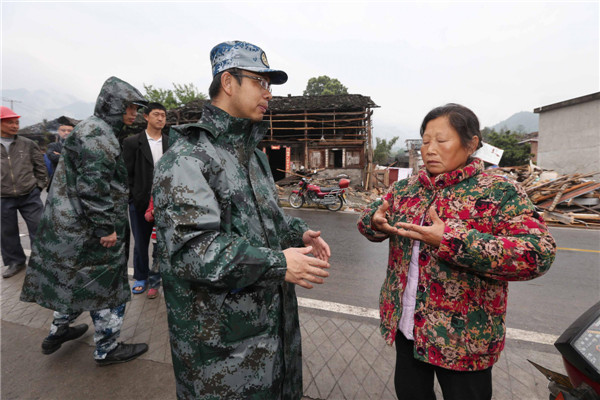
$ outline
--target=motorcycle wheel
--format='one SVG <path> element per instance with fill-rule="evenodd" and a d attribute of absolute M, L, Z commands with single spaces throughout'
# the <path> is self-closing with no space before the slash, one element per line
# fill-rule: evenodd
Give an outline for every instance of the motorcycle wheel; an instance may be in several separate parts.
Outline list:
<path fill-rule="evenodd" d="M 329 204 L 327 205 L 327 209 L 331 211 L 337 211 L 341 209 L 343 205 L 343 201 L 341 197 L 342 196 L 336 196 L 335 200 L 333 204 Z"/>
<path fill-rule="evenodd" d="M 292 208 L 301 208 L 304 203 L 304 197 L 300 195 L 297 193 L 291 193 L 289 197 L 289 203 Z"/>

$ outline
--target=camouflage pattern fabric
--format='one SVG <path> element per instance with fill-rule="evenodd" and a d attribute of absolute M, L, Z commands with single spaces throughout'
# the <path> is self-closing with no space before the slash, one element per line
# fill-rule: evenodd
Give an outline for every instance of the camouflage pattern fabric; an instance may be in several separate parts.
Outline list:
<path fill-rule="evenodd" d="M 419 270 L 414 319 L 414 357 L 418 360 L 452 370 L 471 371 L 487 369 L 497 361 L 504 346 L 508 281 L 521 281 L 533 279 L 547 272 L 555 258 L 556 245 L 541 216 L 535 209 L 522 187 L 501 176 L 483 173 L 483 161 L 475 159 L 463 168 L 439 175 L 432 180 L 426 170 L 422 169 L 419 174 L 395 183 L 385 197 L 390 206 L 388 220 L 391 225 L 401 222 L 416 224 L 424 217 L 424 225 L 432 225 L 428 210 L 432 206 L 446 226 L 439 249 L 424 243 L 420 244 L 418 263 Z M 402 312 L 402 297 L 407 284 L 407 275 L 412 254 L 413 240 L 399 236 L 390 236 L 388 271 L 380 293 L 381 332 L 389 345 L 394 342 Z M 371 241 L 381 241 L 388 238 L 386 234 L 374 230 L 371 225 L 372 216 L 383 201 L 378 200 L 365 209 L 358 221 L 358 230 Z"/>
<path fill-rule="evenodd" d="M 119 306 L 95 311 L 90 311 L 90 315 L 93 322 L 95 331 L 94 340 L 96 347 L 94 354 L 94 359 L 101 360 L 105 358 L 107 354 L 118 346 L 117 340 L 120 334 L 125 312 L 125 303 Z M 61 336 L 67 333 L 69 327 L 81 314 L 81 312 L 72 313 L 68 314 L 55 311 L 53 315 L 54 319 L 51 325 L 50 333 L 48 337 L 57 336 Z"/>
<path fill-rule="evenodd" d="M 171 137 L 180 137 L 156 166 L 153 194 L 158 241 L 158 251 L 167 307 L 172 355 L 179 399 L 300 399 L 302 392 L 301 346 L 295 286 L 285 282 L 286 264 L 282 249 L 303 246 L 302 235 L 308 228 L 301 220 L 287 216 L 277 204 L 278 197 L 266 156 L 255 147 L 267 131 L 266 122 L 254 124 L 249 120 L 236 118 L 211 105 L 206 105 L 199 123 L 178 127 Z"/>
<path fill-rule="evenodd" d="M 119 306 L 95 311 L 89 311 L 93 322 L 95 331 L 94 336 L 94 342 L 96 346 L 94 353 L 94 360 L 101 360 L 105 359 L 107 354 L 118 347 L 117 339 L 119 338 L 124 318 L 125 308 L 125 303 Z"/>
<path fill-rule="evenodd" d="M 117 136 L 123 127 L 123 115 L 129 102 L 144 102 L 143 96 L 132 86 L 112 76 L 104 84 L 98 98 L 94 115 L 78 124 L 66 140 L 46 203 L 43 215 L 39 225 L 21 295 L 21 301 L 35 302 L 44 307 L 67 314 L 84 311 L 117 307 L 130 299 L 127 269 L 129 246 L 127 170 L 123 161 Z M 105 248 L 100 243 L 100 238 L 114 233 L 118 234 L 116 246 Z"/>

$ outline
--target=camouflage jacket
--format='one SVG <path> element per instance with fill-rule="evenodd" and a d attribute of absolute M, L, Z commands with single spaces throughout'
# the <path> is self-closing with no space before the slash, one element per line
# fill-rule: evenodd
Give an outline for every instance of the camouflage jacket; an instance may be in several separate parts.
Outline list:
<path fill-rule="evenodd" d="M 432 224 L 427 211 L 431 204 L 445 223 L 445 229 L 439 249 L 421 242 L 419 252 L 419 271 L 414 320 L 414 358 L 449 369 L 469 371 L 486 369 L 496 362 L 504 345 L 508 281 L 529 280 L 541 275 L 548 270 L 554 259 L 556 246 L 541 217 L 536 211 L 522 188 L 502 177 L 483 173 L 483 162 L 476 159 L 464 168 L 437 176 L 433 182 L 424 169 L 417 175 L 395 183 L 385 198 L 390 205 L 389 216 L 390 225 L 399 222 L 418 224 L 425 215 L 424 225 Z M 388 271 L 380 293 L 381 332 L 389 345 L 394 341 L 402 311 L 402 295 L 407 283 L 407 275 L 412 253 L 412 240 L 398 236 L 391 236 Z M 371 241 L 382 241 L 389 236 L 371 229 L 371 218 L 381 203 L 381 199 L 370 205 L 362 214 L 358 222 L 359 231 Z"/>
<path fill-rule="evenodd" d="M 115 307 L 131 299 L 127 275 L 127 265 L 129 250 L 129 234 L 127 205 L 128 199 L 127 171 L 121 156 L 121 149 L 116 135 L 123 129 L 123 113 L 130 102 L 144 100 L 141 94 L 133 87 L 113 76 L 105 82 L 97 101 L 94 115 L 79 123 L 66 140 L 46 203 L 43 215 L 39 225 L 21 295 L 21 300 L 35 302 L 47 308 L 67 313 Z M 105 248 L 100 243 L 100 238 L 114 233 L 118 234 L 116 246 Z"/>
<path fill-rule="evenodd" d="M 181 399 L 278 399 L 300 399 L 302 392 L 302 374 L 299 323 L 294 285 L 285 282 L 286 264 L 282 249 L 302 246 L 302 234 L 309 228 L 301 220 L 287 216 L 278 205 L 278 196 L 265 154 L 255 148 L 268 129 L 266 122 L 253 124 L 250 120 L 235 118 L 215 106 L 206 105 L 199 123 L 176 127 L 170 134 L 171 138 L 180 137 L 156 165 L 153 194 L 161 271 L 167 308 L 173 361 L 177 385 L 177 396 Z"/>

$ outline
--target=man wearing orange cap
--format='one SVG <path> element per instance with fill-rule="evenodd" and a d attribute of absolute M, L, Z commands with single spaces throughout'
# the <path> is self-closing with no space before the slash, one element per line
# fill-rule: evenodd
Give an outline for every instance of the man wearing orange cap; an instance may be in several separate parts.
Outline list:
<path fill-rule="evenodd" d="M 42 153 L 37 144 L 31 140 L 17 135 L 19 128 L 19 115 L 9 108 L 2 106 L 0 110 L 0 121 L 1 183 L 0 195 L 1 229 L 1 251 L 3 262 L 7 267 L 2 274 L 3 278 L 10 278 L 19 272 L 25 267 L 26 257 L 20 241 L 17 212 L 18 211 L 26 222 L 29 233 L 30 243 L 33 243 L 38 224 L 42 215 L 43 205 L 40 196 L 41 190 L 46 186 L 48 177 Z"/>

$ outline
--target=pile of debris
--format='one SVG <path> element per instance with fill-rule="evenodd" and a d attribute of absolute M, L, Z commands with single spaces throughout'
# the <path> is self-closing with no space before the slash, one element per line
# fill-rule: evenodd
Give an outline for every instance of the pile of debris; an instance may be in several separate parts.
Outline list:
<path fill-rule="evenodd" d="M 590 179 L 595 175 L 599 175 L 600 171 L 586 174 L 574 174 L 560 175 L 554 171 L 546 170 L 532 164 L 518 167 L 506 167 L 487 170 L 487 172 L 508 176 L 520 183 L 527 193 L 529 197 L 539 211 L 543 212 L 544 219 L 549 223 L 559 223 L 564 225 L 594 228 L 600 228 L 600 182 Z"/>
<path fill-rule="evenodd" d="M 536 207 L 543 215 L 546 222 L 550 224 L 557 224 L 575 227 L 600 228 L 600 182 L 590 179 L 595 175 L 600 175 L 600 171 L 593 173 L 560 175 L 555 171 L 543 169 L 531 164 L 523 166 L 494 168 L 486 170 L 487 173 L 492 173 L 508 177 L 519 183 L 525 190 L 529 197 Z M 385 194 L 388 189 L 374 188 L 368 191 L 363 189 L 360 185 L 352 185 L 346 190 L 347 205 L 346 210 L 362 211 L 366 206 Z M 296 188 L 301 176 L 290 176 L 278 182 L 279 194 L 281 200 L 286 203 L 292 190 Z M 320 179 L 314 174 L 311 183 L 322 186 L 335 186 L 336 179 Z"/>

